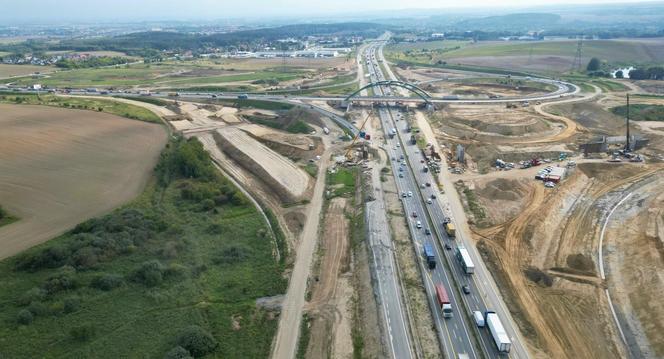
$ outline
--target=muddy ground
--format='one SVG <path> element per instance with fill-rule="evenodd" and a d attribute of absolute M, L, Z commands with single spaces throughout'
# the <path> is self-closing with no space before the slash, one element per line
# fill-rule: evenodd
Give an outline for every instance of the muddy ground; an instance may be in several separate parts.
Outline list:
<path fill-rule="evenodd" d="M 167 138 L 166 132 L 162 126 L 138 121 L 98 112 L 23 105 L 0 105 L 0 204 L 21 220 L 0 228 L 0 258 L 5 258 L 56 236 L 88 218 L 99 216 L 131 200 L 143 190 Z"/>

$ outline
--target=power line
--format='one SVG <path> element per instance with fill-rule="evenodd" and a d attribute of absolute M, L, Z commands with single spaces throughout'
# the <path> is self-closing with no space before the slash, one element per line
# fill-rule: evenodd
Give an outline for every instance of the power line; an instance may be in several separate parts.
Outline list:
<path fill-rule="evenodd" d="M 583 44 L 582 39 L 580 37 L 577 43 L 577 47 L 575 57 L 570 71 L 572 72 L 576 70 L 580 72 L 582 67 L 581 61 L 582 53 L 582 48 Z"/>

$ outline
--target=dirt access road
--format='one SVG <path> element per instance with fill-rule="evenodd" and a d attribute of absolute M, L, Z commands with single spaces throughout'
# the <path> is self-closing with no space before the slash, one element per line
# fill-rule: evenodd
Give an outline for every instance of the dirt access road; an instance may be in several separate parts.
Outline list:
<path fill-rule="evenodd" d="M 131 200 L 142 191 L 150 176 L 167 138 L 165 129 L 161 126 L 92 111 L 62 109 L 42 106 L 12 105 L 0 105 L 0 204 L 21 219 L 17 222 L 0 228 L 0 258 L 6 258 L 61 234 L 82 221 L 105 213 Z"/>
<path fill-rule="evenodd" d="M 346 216 L 347 198 L 334 198 L 329 202 L 329 206 L 326 211 L 319 252 L 322 256 L 316 272 L 316 280 L 312 282 L 311 299 L 305 306 L 311 320 L 310 339 L 306 354 L 306 358 L 351 358 L 353 349 L 351 335 L 351 314 L 353 291 L 349 269 L 349 224 Z"/>
<path fill-rule="evenodd" d="M 597 276 L 596 263 L 599 229 L 606 212 L 607 203 L 613 203 L 613 191 L 653 175 L 657 169 L 633 166 L 608 166 L 602 163 L 588 163 L 579 165 L 557 189 L 549 190 L 537 183 L 531 185 L 522 209 L 517 216 L 499 225 L 477 231 L 486 259 L 500 284 L 505 298 L 514 309 L 516 318 L 529 340 L 534 352 L 551 357 L 602 358 L 621 357 L 625 355 L 604 294 L 605 283 Z"/>
<path fill-rule="evenodd" d="M 330 163 L 329 150 L 321 157 L 318 173 L 311 200 L 306 211 L 306 220 L 300 238 L 299 245 L 296 251 L 296 257 L 287 292 L 283 303 L 278 331 L 275 341 L 272 358 L 279 359 L 290 359 L 294 357 L 297 346 L 297 341 L 299 336 L 302 311 L 305 300 L 305 294 L 314 251 L 317 241 L 319 224 L 325 187 L 326 171 Z M 326 142 L 326 149 L 330 148 Z"/>

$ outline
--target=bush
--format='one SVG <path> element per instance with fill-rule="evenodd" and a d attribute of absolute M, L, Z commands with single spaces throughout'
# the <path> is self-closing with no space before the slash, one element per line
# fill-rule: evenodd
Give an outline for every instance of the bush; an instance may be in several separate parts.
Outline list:
<path fill-rule="evenodd" d="M 215 204 L 214 200 L 210 199 L 206 199 L 201 202 L 201 210 L 205 211 L 209 211 L 215 208 Z"/>
<path fill-rule="evenodd" d="M 96 277 L 92 280 L 90 286 L 97 289 L 105 291 L 109 291 L 116 288 L 122 286 L 124 282 L 122 277 L 118 275 L 114 274 L 104 274 Z"/>
<path fill-rule="evenodd" d="M 72 328 L 69 333 L 72 338 L 77 341 L 81 341 L 82 342 L 87 341 L 92 338 L 95 334 L 95 328 L 90 325 L 83 325 Z"/>
<path fill-rule="evenodd" d="M 189 351 L 190 354 L 195 357 L 200 357 L 212 352 L 218 347 L 218 343 L 211 334 L 200 327 L 195 325 L 192 325 L 180 331 L 177 337 L 176 341 L 178 345 Z"/>
<path fill-rule="evenodd" d="M 189 352 L 189 351 L 180 346 L 176 346 L 168 352 L 166 354 L 163 359 L 193 359 L 193 358 Z"/>
<path fill-rule="evenodd" d="M 166 150 L 162 153 L 161 158 L 155 170 L 157 176 L 161 185 L 165 186 L 175 179 L 181 178 L 210 179 L 214 178 L 216 171 L 211 161 L 207 152 L 203 147 L 202 143 L 195 138 L 186 139 L 180 138 L 177 141 L 170 143 Z"/>
<path fill-rule="evenodd" d="M 149 287 L 155 286 L 159 284 L 163 281 L 163 273 L 165 269 L 163 265 L 157 260 L 152 260 L 143 263 L 132 275 L 133 280 L 143 284 Z"/>
<path fill-rule="evenodd" d="M 17 322 L 20 324 L 25 325 L 29 325 L 34 319 L 33 315 L 30 311 L 26 309 L 23 309 L 18 312 L 17 318 Z"/>
<path fill-rule="evenodd" d="M 221 250 L 220 252 L 213 260 L 214 263 L 219 265 L 230 264 L 234 264 L 243 261 L 251 255 L 251 249 L 247 247 L 235 244 L 233 244 Z"/>
<path fill-rule="evenodd" d="M 46 290 L 36 287 L 27 291 L 17 300 L 17 304 L 24 306 L 30 304 L 31 302 L 44 300 L 46 298 L 47 294 Z"/>
<path fill-rule="evenodd" d="M 82 269 L 86 269 L 93 268 L 97 264 L 99 260 L 95 249 L 91 247 L 83 247 L 76 252 L 73 257 L 73 264 L 78 268 Z"/>
<path fill-rule="evenodd" d="M 53 294 L 62 291 L 74 289 L 78 286 L 78 284 L 73 272 L 70 270 L 66 270 L 62 272 L 49 277 L 42 287 L 49 294 Z"/>
<path fill-rule="evenodd" d="M 549 275 L 538 268 L 532 266 L 525 269 L 524 272 L 527 278 L 532 281 L 544 287 L 551 287 L 553 284 L 553 278 Z"/>
<path fill-rule="evenodd" d="M 66 260 L 70 257 L 71 253 L 68 249 L 60 246 L 53 246 L 40 251 L 20 256 L 16 263 L 16 268 L 20 270 L 26 270 L 32 272 L 43 269 L 60 267 L 65 264 Z"/>
<path fill-rule="evenodd" d="M 46 305 L 41 302 L 32 302 L 26 309 L 31 312 L 34 316 L 43 316 L 47 314 L 48 314 L 49 310 L 46 306 Z"/>
<path fill-rule="evenodd" d="M 79 297 L 73 296 L 75 297 L 70 297 L 65 299 L 63 305 L 63 309 L 64 313 L 72 313 L 78 310 L 81 302 Z"/>
<path fill-rule="evenodd" d="M 598 58 L 592 57 L 587 66 L 587 71 L 589 72 L 598 71 L 600 68 L 601 62 Z"/>

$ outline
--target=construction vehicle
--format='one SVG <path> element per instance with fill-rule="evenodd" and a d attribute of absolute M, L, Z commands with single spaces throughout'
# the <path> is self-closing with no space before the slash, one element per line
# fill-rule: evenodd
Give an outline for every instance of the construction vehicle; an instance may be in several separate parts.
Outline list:
<path fill-rule="evenodd" d="M 509 353 L 511 346 L 511 342 L 504 328 L 500 319 L 496 313 L 492 311 L 487 311 L 485 314 L 485 322 L 489 330 L 499 352 L 502 353 Z"/>
<path fill-rule="evenodd" d="M 373 111 L 370 111 L 367 115 L 359 129 L 359 131 L 357 135 L 355 135 L 348 149 L 345 154 L 345 158 L 349 161 L 352 160 L 352 150 L 354 145 L 358 138 L 363 137 L 361 138 L 365 138 L 366 134 L 363 130 Z"/>

